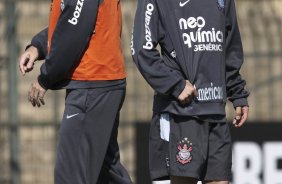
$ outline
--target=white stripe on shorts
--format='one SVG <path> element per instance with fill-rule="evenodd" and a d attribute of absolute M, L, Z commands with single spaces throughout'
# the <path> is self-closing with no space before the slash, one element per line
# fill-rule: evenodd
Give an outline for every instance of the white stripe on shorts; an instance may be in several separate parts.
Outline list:
<path fill-rule="evenodd" d="M 153 183 L 151 184 L 171 184 L 170 180 L 165 180 L 161 181 L 153 181 Z M 202 184 L 202 182 L 200 181 L 198 181 L 197 184 Z"/>
<path fill-rule="evenodd" d="M 160 117 L 160 135 L 161 139 L 162 139 L 169 142 L 170 128 L 170 121 L 169 114 L 167 113 L 163 114 L 161 114 Z"/>

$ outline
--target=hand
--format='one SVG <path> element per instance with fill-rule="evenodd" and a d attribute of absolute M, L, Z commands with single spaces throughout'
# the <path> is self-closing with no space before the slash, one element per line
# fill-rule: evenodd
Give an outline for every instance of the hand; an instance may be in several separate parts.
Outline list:
<path fill-rule="evenodd" d="M 187 80 L 186 79 L 186 84 L 184 89 L 178 97 L 178 99 L 180 102 L 180 103 L 184 105 L 185 104 L 191 102 L 193 98 L 198 96 L 198 93 L 195 87 Z"/>
<path fill-rule="evenodd" d="M 245 122 L 248 116 L 249 111 L 249 107 L 248 106 L 245 106 L 241 107 L 236 107 L 236 114 L 233 120 L 233 125 L 238 128 L 242 126 Z"/>
<path fill-rule="evenodd" d="M 37 48 L 33 46 L 31 46 L 20 56 L 19 61 L 19 67 L 22 74 L 23 75 L 25 75 L 25 73 L 30 72 L 33 68 L 34 64 L 37 59 L 39 54 Z"/>
<path fill-rule="evenodd" d="M 28 101 L 32 103 L 31 104 L 35 107 L 35 106 L 40 107 L 41 105 L 45 105 L 44 96 L 46 92 L 46 90 L 40 86 L 40 85 L 36 79 L 33 83 L 32 81 L 30 88 L 28 92 Z"/>

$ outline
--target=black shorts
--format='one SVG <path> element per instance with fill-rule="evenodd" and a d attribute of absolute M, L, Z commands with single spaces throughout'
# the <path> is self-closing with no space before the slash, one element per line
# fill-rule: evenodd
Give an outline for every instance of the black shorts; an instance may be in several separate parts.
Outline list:
<path fill-rule="evenodd" d="M 193 117 L 172 115 L 167 113 L 165 114 L 154 114 L 150 131 L 149 156 L 150 173 L 152 180 L 165 180 L 172 176 L 192 177 L 200 181 L 231 181 L 232 152 L 231 143 L 231 138 L 228 124 L 224 122 L 219 123 L 202 121 Z"/>

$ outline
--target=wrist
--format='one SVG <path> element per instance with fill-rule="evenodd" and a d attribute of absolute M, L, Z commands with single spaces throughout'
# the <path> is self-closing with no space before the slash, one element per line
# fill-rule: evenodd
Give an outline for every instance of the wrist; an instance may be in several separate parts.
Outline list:
<path fill-rule="evenodd" d="M 47 91 L 48 89 L 48 83 L 46 79 L 47 79 L 47 78 L 40 74 L 37 78 L 37 81 L 40 86 L 45 90 Z"/>
<path fill-rule="evenodd" d="M 241 98 L 239 99 L 235 99 L 232 101 L 234 108 L 239 107 L 249 106 L 248 103 L 248 102 L 247 98 Z"/>
<path fill-rule="evenodd" d="M 186 83 L 185 80 L 180 80 L 182 81 L 178 81 L 180 82 L 176 84 L 173 90 L 172 95 L 177 99 L 178 99 L 180 95 L 183 91 L 185 87 Z"/>
<path fill-rule="evenodd" d="M 26 51 L 31 52 L 31 53 L 34 57 L 36 62 L 36 60 L 37 60 L 39 55 L 39 51 L 35 46 L 31 45 L 26 49 Z"/>

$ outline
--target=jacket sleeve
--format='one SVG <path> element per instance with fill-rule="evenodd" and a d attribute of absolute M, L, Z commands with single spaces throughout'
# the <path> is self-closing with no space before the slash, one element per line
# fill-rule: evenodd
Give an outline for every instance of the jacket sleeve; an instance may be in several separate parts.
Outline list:
<path fill-rule="evenodd" d="M 26 48 L 26 49 L 30 47 L 31 46 L 33 46 L 37 48 L 38 50 L 38 60 L 44 60 L 47 55 L 47 48 L 48 32 L 48 28 L 46 28 L 44 29 L 38 33 L 32 38 L 31 42 Z"/>
<path fill-rule="evenodd" d="M 243 49 L 238 25 L 237 20 L 234 0 L 228 0 L 226 6 L 226 51 L 225 55 L 226 59 L 226 78 L 227 96 L 232 103 L 233 103 L 234 107 L 241 106 L 247 106 L 248 104 L 247 97 L 249 96 L 249 92 L 245 90 L 246 83 L 241 77 L 240 73 L 240 69 L 243 63 Z"/>
<path fill-rule="evenodd" d="M 133 59 L 136 64 L 138 69 L 145 79 L 156 92 L 167 95 L 173 95 L 176 99 L 185 87 L 185 79 L 176 71 L 164 64 L 164 61 L 160 55 L 159 51 L 156 48 L 160 41 L 165 35 L 160 33 L 160 28 L 161 29 L 158 11 L 157 7 L 154 0 L 138 0 L 137 10 L 135 16 L 133 32 L 132 39 L 132 55 Z"/>
<path fill-rule="evenodd" d="M 98 8 L 98 0 L 64 0 L 65 6 L 60 16 L 55 28 L 52 38 L 50 51 L 46 58 L 46 62 L 41 66 L 41 72 L 38 77 L 38 81 L 43 88 L 48 89 L 52 88 L 53 85 L 67 77 L 75 68 L 78 64 L 84 52 L 88 45 L 90 39 L 95 27 Z M 76 18 L 76 21 L 73 20 Z"/>

